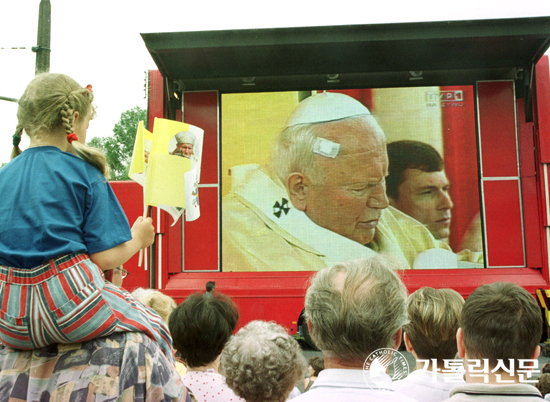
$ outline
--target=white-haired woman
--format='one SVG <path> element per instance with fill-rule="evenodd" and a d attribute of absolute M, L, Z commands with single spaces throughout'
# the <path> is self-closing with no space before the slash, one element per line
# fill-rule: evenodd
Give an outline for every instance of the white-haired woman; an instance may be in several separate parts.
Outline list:
<path fill-rule="evenodd" d="M 272 322 L 258 321 L 252 321 L 242 328 L 230 340 L 223 351 L 221 359 L 221 365 L 225 371 L 226 381 L 236 394 L 248 402 L 284 402 L 297 383 L 304 378 L 306 363 L 301 350 L 295 339 L 286 332 L 284 328 Z"/>

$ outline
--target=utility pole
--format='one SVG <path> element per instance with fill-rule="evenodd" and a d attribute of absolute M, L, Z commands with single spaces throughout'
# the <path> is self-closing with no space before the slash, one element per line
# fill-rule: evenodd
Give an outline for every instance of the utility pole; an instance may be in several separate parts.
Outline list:
<path fill-rule="evenodd" d="M 49 72 L 50 64 L 50 42 L 51 20 L 51 5 L 50 0 L 41 0 L 39 7 L 39 19 L 38 24 L 37 45 L 32 48 L 32 51 L 36 53 L 36 57 L 35 74 L 46 72 Z"/>

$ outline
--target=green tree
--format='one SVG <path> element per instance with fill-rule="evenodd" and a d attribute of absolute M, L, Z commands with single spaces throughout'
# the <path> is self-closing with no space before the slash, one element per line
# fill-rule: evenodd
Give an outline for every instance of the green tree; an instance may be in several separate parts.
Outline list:
<path fill-rule="evenodd" d="M 113 131 L 113 135 L 109 137 L 93 137 L 88 144 L 100 149 L 105 153 L 107 161 L 111 170 L 111 176 L 110 180 L 128 180 L 128 173 L 132 155 L 138 125 L 141 120 L 146 121 L 146 110 L 137 106 L 122 113 L 120 119 L 115 125 Z"/>

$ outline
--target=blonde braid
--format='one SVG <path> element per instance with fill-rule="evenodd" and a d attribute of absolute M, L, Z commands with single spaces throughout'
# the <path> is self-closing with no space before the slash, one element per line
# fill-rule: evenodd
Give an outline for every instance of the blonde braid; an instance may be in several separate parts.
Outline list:
<path fill-rule="evenodd" d="M 70 102 L 68 97 L 67 100 L 64 104 L 60 112 L 63 126 L 67 134 L 69 134 L 73 132 L 73 115 L 74 111 L 71 107 Z"/>
<path fill-rule="evenodd" d="M 14 149 L 12 154 L 16 155 L 21 152 L 15 145 L 18 144 L 16 136 L 23 131 L 32 139 L 42 135 L 56 132 L 62 127 L 67 135 L 73 133 L 74 127 L 74 113 L 77 112 L 84 118 L 88 113 L 92 113 L 91 117 L 95 116 L 95 109 L 93 103 L 93 94 L 90 88 L 81 86 L 70 77 L 63 74 L 43 73 L 37 75 L 28 85 L 20 99 L 17 114 L 19 124 L 14 138 Z M 72 144 L 75 154 L 85 161 L 98 169 L 107 178 L 110 171 L 105 157 L 101 151 L 73 140 Z"/>
<path fill-rule="evenodd" d="M 109 178 L 109 168 L 104 154 L 98 149 L 83 144 L 77 141 L 72 141 L 71 144 L 77 156 L 98 169 L 106 178 Z M 74 111 L 78 108 L 79 96 L 85 95 L 85 96 L 90 98 L 90 104 L 91 102 L 91 93 L 87 88 L 83 88 L 71 92 L 68 96 L 66 101 L 60 113 L 62 118 L 62 123 L 66 133 L 70 134 L 74 132 Z M 82 110 L 81 115 L 83 118 L 85 109 L 79 108 Z"/>

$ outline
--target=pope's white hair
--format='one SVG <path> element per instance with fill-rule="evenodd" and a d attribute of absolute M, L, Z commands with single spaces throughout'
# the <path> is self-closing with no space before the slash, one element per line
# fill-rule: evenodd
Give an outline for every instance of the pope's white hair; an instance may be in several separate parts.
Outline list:
<path fill-rule="evenodd" d="M 335 121 L 305 124 L 300 124 L 286 127 L 278 133 L 275 139 L 269 161 L 269 168 L 281 181 L 286 186 L 289 175 L 293 173 L 301 173 L 316 181 L 320 179 L 322 174 L 318 172 L 315 166 L 315 158 L 326 158 L 326 156 L 315 155 L 313 151 L 315 142 L 317 138 L 323 138 L 324 133 L 323 129 L 329 124 L 335 123 Z M 363 115 L 340 120 L 337 121 L 353 122 L 365 128 L 366 131 L 377 131 L 382 132 L 378 124 L 372 115 Z"/>

